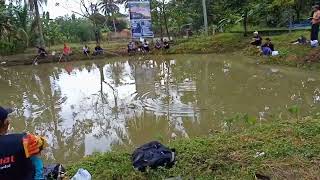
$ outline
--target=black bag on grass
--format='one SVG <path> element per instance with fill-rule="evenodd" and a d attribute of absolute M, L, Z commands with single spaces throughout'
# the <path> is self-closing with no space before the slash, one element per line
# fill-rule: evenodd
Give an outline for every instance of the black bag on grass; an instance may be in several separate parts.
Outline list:
<path fill-rule="evenodd" d="M 134 168 L 142 172 L 144 172 L 148 166 L 149 168 L 155 169 L 158 167 L 163 167 L 170 168 L 174 165 L 176 160 L 175 153 L 175 149 L 170 149 L 160 143 L 156 141 L 154 141 L 143 145 L 135 150 L 132 155 L 132 160 Z"/>

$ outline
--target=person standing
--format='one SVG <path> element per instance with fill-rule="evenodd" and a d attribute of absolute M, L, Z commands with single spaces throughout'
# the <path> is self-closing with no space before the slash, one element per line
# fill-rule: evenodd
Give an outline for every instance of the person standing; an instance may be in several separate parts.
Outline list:
<path fill-rule="evenodd" d="M 314 7 L 313 5 L 313 16 L 310 18 L 312 22 L 311 35 L 311 41 L 319 40 L 318 39 L 319 28 L 320 20 L 320 7 L 319 5 L 315 5 Z"/>
<path fill-rule="evenodd" d="M 0 179 L 3 180 L 41 180 L 45 179 L 43 173 L 43 164 L 41 159 L 39 156 L 41 150 L 47 146 L 46 140 L 44 138 L 27 133 L 9 134 L 8 135 L 8 131 L 10 123 L 8 115 L 13 112 L 11 109 L 7 109 L 0 106 Z"/>

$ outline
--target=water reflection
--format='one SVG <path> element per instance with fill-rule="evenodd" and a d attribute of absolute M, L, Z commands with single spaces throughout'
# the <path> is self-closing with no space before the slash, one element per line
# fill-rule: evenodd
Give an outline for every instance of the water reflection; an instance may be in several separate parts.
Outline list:
<path fill-rule="evenodd" d="M 207 135 L 210 131 L 223 129 L 223 119 L 230 117 L 237 113 L 248 113 L 266 121 L 271 114 L 284 114 L 285 108 L 294 104 L 300 104 L 303 112 L 308 112 L 318 108 L 319 97 L 318 74 L 289 69 L 275 69 L 248 63 L 248 59 L 239 57 L 215 56 L 181 56 L 169 57 L 165 60 L 127 61 L 118 61 L 106 64 L 102 61 L 92 62 L 40 65 L 36 67 L 19 67 L 7 68 L 0 71 L 1 104 L 14 107 L 16 112 L 12 126 L 12 131 L 30 131 L 46 136 L 51 144 L 46 154 L 47 160 L 63 162 L 75 161 L 84 156 L 95 152 L 106 151 L 119 144 L 131 146 L 138 145 L 160 137 L 164 141 L 168 141 L 173 138 L 187 138 L 195 136 Z"/>

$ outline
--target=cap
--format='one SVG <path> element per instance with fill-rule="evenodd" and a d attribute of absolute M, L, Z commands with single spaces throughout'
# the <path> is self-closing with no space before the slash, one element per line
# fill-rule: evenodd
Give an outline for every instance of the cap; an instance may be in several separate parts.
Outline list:
<path fill-rule="evenodd" d="M 9 114 L 13 112 L 13 110 L 9 108 L 4 108 L 0 106 L 0 121 L 2 121 L 6 120 Z"/>
<path fill-rule="evenodd" d="M 259 34 L 259 32 L 258 31 L 254 31 L 254 34 Z"/>

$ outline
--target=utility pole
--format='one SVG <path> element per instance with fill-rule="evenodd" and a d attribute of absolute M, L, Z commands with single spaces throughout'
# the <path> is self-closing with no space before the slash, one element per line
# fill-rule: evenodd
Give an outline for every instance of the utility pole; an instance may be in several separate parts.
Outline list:
<path fill-rule="evenodd" d="M 207 11 L 206 4 L 206 0 L 202 0 L 203 10 L 204 21 L 205 31 L 206 35 L 208 35 L 208 26 Z"/>

